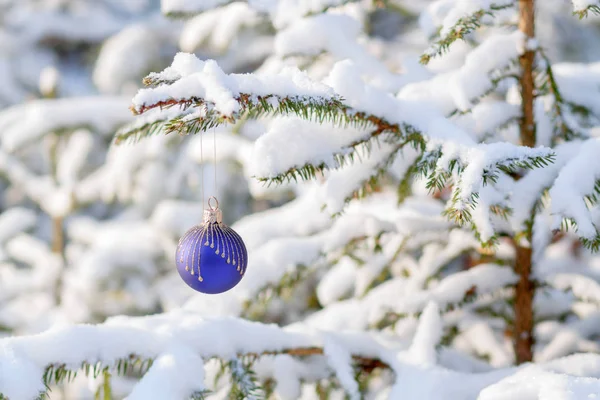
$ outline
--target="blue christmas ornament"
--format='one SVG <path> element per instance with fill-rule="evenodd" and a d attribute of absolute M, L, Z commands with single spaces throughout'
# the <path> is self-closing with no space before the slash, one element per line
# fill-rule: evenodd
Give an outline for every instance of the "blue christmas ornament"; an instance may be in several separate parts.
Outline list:
<path fill-rule="evenodd" d="M 248 260 L 246 247 L 240 235 L 222 222 L 222 213 L 217 204 L 215 208 L 211 207 L 209 202 L 209 209 L 205 210 L 202 225 L 193 227 L 180 239 L 176 254 L 177 269 L 182 279 L 194 290 L 207 294 L 218 294 L 229 290 L 240 282 L 246 270 Z"/>

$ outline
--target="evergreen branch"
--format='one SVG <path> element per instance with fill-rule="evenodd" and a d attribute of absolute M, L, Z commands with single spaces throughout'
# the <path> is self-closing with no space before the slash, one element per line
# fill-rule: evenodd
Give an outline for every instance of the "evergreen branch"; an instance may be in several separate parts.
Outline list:
<path fill-rule="evenodd" d="M 326 122 L 340 126 L 353 126 L 363 130 L 372 129 L 370 133 L 332 154 L 335 164 L 334 168 L 342 167 L 354 157 L 356 147 L 363 144 L 368 152 L 371 144 L 381 134 L 386 133 L 390 140 L 411 143 L 422 150 L 425 146 L 425 138 L 422 132 L 407 123 L 393 123 L 375 115 L 356 110 L 344 103 L 342 98 L 336 95 L 315 96 L 305 95 L 253 95 L 246 93 L 241 93 L 231 99 L 237 101 L 237 107 L 227 115 L 220 112 L 214 103 L 198 97 L 192 97 L 179 100 L 167 99 L 148 104 L 140 102 L 133 111 L 139 115 L 151 110 L 169 109 L 177 106 L 184 111 L 171 119 L 120 132 L 115 141 L 120 142 L 131 137 L 142 137 L 153 132 L 163 131 L 167 134 L 174 132 L 184 135 L 194 134 L 222 124 L 232 124 L 244 118 L 258 118 L 263 116 L 286 115 L 290 114 L 322 124 Z M 454 174 L 460 175 L 467 166 L 465 161 L 461 159 L 450 160 L 448 165 L 441 170 L 437 168 L 437 162 L 442 155 L 441 145 L 436 150 L 423 155 L 416 167 L 428 176 L 427 188 L 440 190 L 445 187 Z M 553 161 L 554 154 L 505 159 L 488 166 L 482 175 L 483 185 L 496 181 L 500 172 L 513 173 L 519 168 L 529 169 L 546 166 Z M 318 163 L 308 163 L 290 168 L 286 171 L 265 177 L 255 177 L 260 181 L 277 184 L 298 179 L 308 180 L 313 179 L 324 170 L 331 167 L 324 162 Z M 455 188 L 451 208 L 447 211 L 450 218 L 461 225 L 471 220 L 470 209 L 474 208 L 478 197 L 477 193 L 462 194 Z"/>
<path fill-rule="evenodd" d="M 193 395 L 190 396 L 190 400 L 206 400 L 206 396 L 210 394 L 211 392 L 208 390 L 204 390 L 202 391 L 197 391 L 191 394 Z"/>
<path fill-rule="evenodd" d="M 543 61 L 543 67 L 538 75 L 542 82 L 538 88 L 539 92 L 538 96 L 541 94 L 548 94 L 552 96 L 554 100 L 552 106 L 550 117 L 553 123 L 553 136 L 552 140 L 554 144 L 557 138 L 561 138 L 567 141 L 580 138 L 586 138 L 588 135 L 576 127 L 570 127 L 564 114 L 564 108 L 576 106 L 565 101 L 560 91 L 549 60 L 543 49 L 539 48 L 538 52 Z"/>
<path fill-rule="evenodd" d="M 274 355 L 285 354 L 297 357 L 305 357 L 319 355 L 324 355 L 324 350 L 319 347 L 307 347 L 303 348 L 287 349 L 280 352 L 263 352 L 262 355 Z M 371 370 L 375 368 L 388 369 L 393 369 L 390 365 L 378 358 L 372 358 L 356 355 L 352 355 L 352 359 L 359 368 L 364 369 L 369 369 Z"/>
<path fill-rule="evenodd" d="M 232 388 L 230 398 L 238 400 L 257 400 L 266 399 L 263 389 L 260 386 L 255 374 L 251 369 L 249 363 L 245 364 L 237 358 L 230 360 L 228 364 L 232 377 Z"/>
<path fill-rule="evenodd" d="M 92 376 L 96 378 L 110 370 L 108 366 L 103 367 L 101 363 L 91 363 L 86 361 L 82 363 L 80 367 L 76 369 L 72 369 L 65 364 L 51 364 L 44 369 L 43 380 L 44 384 L 48 387 L 52 384 L 61 384 L 65 382 L 71 382 L 76 378 L 78 371 L 82 370 L 86 376 Z M 144 358 L 132 354 L 127 358 L 117 359 L 113 368 L 119 376 L 134 372 L 140 374 L 144 374 L 152 366 L 153 360 Z"/>
<path fill-rule="evenodd" d="M 511 284 L 506 286 L 495 288 L 492 292 L 479 293 L 476 286 L 473 286 L 465 292 L 463 297 L 459 300 L 450 302 L 446 302 L 440 310 L 441 313 L 446 314 L 468 306 L 475 306 L 476 308 L 478 302 L 487 300 L 490 296 L 494 296 L 505 291 L 513 289 Z M 411 312 L 402 312 L 388 311 L 381 320 L 374 324 L 372 328 L 380 330 L 391 326 L 392 327 L 401 320 L 411 317 L 417 319 L 422 315 L 422 310 Z"/>
<path fill-rule="evenodd" d="M 589 238 L 579 237 L 580 242 L 584 247 L 592 252 L 596 253 L 596 252 L 600 251 L 600 233 L 597 233 L 595 237 L 591 239 Z M 561 223 L 561 230 L 568 231 L 568 227 L 566 226 L 571 226 L 576 227 L 576 224 L 574 220 L 569 218 L 565 218 Z"/>
<path fill-rule="evenodd" d="M 152 72 L 143 79 L 143 84 L 148 87 L 156 87 L 160 85 L 170 85 L 176 82 L 180 78 L 177 73 L 177 75 L 169 77 L 168 78 L 164 76 L 164 72 L 160 73 Z"/>
<path fill-rule="evenodd" d="M 379 181 L 386 173 L 397 157 L 398 153 L 407 142 L 405 142 L 395 146 L 386 157 L 377 164 L 368 178 L 362 181 L 359 185 L 359 187 L 352 191 L 350 195 L 343 200 L 346 204 L 355 199 L 363 199 L 375 191 L 374 189 L 377 185 Z"/>
<path fill-rule="evenodd" d="M 182 10 L 177 10 L 173 9 L 163 10 L 164 15 L 170 18 L 183 19 L 187 19 L 211 10 L 217 8 L 221 8 L 237 1 L 238 0 L 220 0 L 219 2 L 208 7 L 205 6 L 202 1 L 197 1 L 197 6 L 192 5 Z M 324 13 L 329 9 L 338 7 L 347 4 L 356 2 L 360 0 L 336 0 L 329 2 L 326 0 L 322 0 L 321 3 L 326 3 L 317 9 L 307 9 L 300 13 L 299 17 L 307 17 Z M 258 13 L 264 17 L 269 16 L 269 10 L 259 3 L 249 2 L 249 7 L 251 7 Z"/>
<path fill-rule="evenodd" d="M 415 167 L 423 176 L 427 177 L 426 187 L 430 193 L 439 192 L 448 187 L 454 176 L 460 176 L 464 171 L 467 165 L 458 159 L 451 160 L 446 169 L 440 169 L 436 166 L 442 154 L 441 146 L 422 154 Z M 497 182 L 500 173 L 504 173 L 509 175 L 514 174 L 520 169 L 527 169 L 540 168 L 546 166 L 554 161 L 555 155 L 553 153 L 543 156 L 530 156 L 523 158 L 509 158 L 496 162 L 484 169 L 482 176 L 482 184 L 486 185 Z M 474 192 L 468 194 L 466 203 L 458 185 L 454 185 L 449 207 L 445 209 L 443 214 L 451 221 L 460 226 L 469 225 L 480 241 L 480 237 L 477 226 L 472 221 L 472 212 L 478 204 L 479 194 Z M 489 211 L 503 218 L 507 218 L 512 211 L 509 207 L 499 204 L 492 204 Z M 493 246 L 499 239 L 494 235 L 490 240 L 481 243 L 485 247 Z"/>
<path fill-rule="evenodd" d="M 463 40 L 466 35 L 479 28 L 483 23 L 482 19 L 486 16 L 494 16 L 494 12 L 512 7 L 514 5 L 511 1 L 510 3 L 498 5 L 499 4 L 492 4 L 489 9 L 480 9 L 469 15 L 461 18 L 449 29 L 449 33 L 445 36 L 437 40 L 426 52 L 421 55 L 420 62 L 423 64 L 427 64 L 432 58 L 440 55 L 447 51 L 451 44 L 457 40 Z"/>
<path fill-rule="evenodd" d="M 290 96 L 282 97 L 275 95 L 258 96 L 247 94 L 242 94 L 235 98 L 239 105 L 239 110 L 229 115 L 222 114 L 215 109 L 214 103 L 207 102 L 200 98 L 192 98 L 181 100 L 169 100 L 143 106 L 133 112 L 138 115 L 154 109 L 164 110 L 179 107 L 183 114 L 167 120 L 162 120 L 140 126 L 129 126 L 118 132 L 115 138 L 116 143 L 120 143 L 132 137 L 139 139 L 162 131 L 166 134 L 176 132 L 182 135 L 195 134 L 223 124 L 232 124 L 243 118 L 250 118 L 255 119 L 261 117 L 293 114 L 308 120 L 313 120 L 320 123 L 329 122 L 335 125 L 363 127 L 375 123 L 380 131 L 386 128 L 386 122 L 374 116 L 366 116 L 360 113 L 352 113 L 349 107 L 345 106 L 339 98 L 316 98 L 301 96 Z"/>
<path fill-rule="evenodd" d="M 110 381 L 111 375 L 107 368 L 103 372 L 103 381 L 102 385 L 98 387 L 95 396 L 95 400 L 112 400 L 112 389 Z M 102 393 L 102 398 L 101 396 Z"/>
<path fill-rule="evenodd" d="M 587 17 L 590 12 L 596 15 L 600 15 L 600 5 L 590 5 L 585 8 L 580 10 L 575 10 L 573 11 L 573 15 L 575 15 L 579 17 L 579 19 L 582 19 Z"/>
<path fill-rule="evenodd" d="M 290 271 L 285 273 L 279 281 L 275 283 L 270 283 L 262 287 L 255 298 L 246 300 L 243 304 L 243 312 L 241 317 L 251 320 L 258 320 L 263 316 L 270 301 L 277 297 L 285 297 L 286 293 L 290 293 L 312 273 L 314 272 L 314 268 L 309 268 L 308 266 L 300 264 Z"/>
<path fill-rule="evenodd" d="M 111 366 L 100 363 L 83 362 L 80 368 L 73 369 L 65 364 L 52 364 L 46 367 L 43 377 L 43 382 L 48 391 L 51 384 L 60 384 L 73 381 L 80 370 L 84 371 L 85 375 L 97 378 L 101 375 L 107 376 L 112 370 L 121 376 L 134 372 L 142 375 L 147 372 L 154 362 L 154 358 L 146 358 L 133 354 L 126 358 L 119 359 Z M 266 351 L 259 353 L 240 353 L 235 365 L 234 379 L 238 379 L 237 385 L 243 384 L 243 388 L 250 393 L 258 393 L 260 387 L 252 385 L 253 373 L 247 365 L 243 367 L 243 372 L 239 369 L 241 364 L 239 357 L 248 357 L 252 359 L 260 358 L 262 356 L 288 355 L 296 357 L 305 357 L 325 354 L 323 348 L 317 347 L 299 347 L 283 349 L 278 351 Z M 371 358 L 359 355 L 353 355 L 352 357 L 358 367 L 369 370 L 375 368 L 392 369 L 387 363 L 377 358 Z M 203 399 L 207 391 L 192 393 L 191 397 L 195 400 Z M 9 400 L 1 392 L 0 400 Z M 40 400 L 45 397 L 48 393 L 40 393 Z M 252 397 L 242 397 L 247 400 Z M 253 397 L 259 400 L 260 397 Z"/>
<path fill-rule="evenodd" d="M 220 0 L 216 2 L 211 2 L 195 1 L 191 2 L 183 9 L 177 9 L 169 7 L 166 1 L 163 4 L 162 10 L 162 14 L 170 18 L 179 19 L 189 18 L 211 10 L 216 8 L 220 8 L 232 3 L 237 0 Z"/>
<path fill-rule="evenodd" d="M 327 253 L 321 252 L 316 260 L 309 265 L 299 264 L 295 265 L 293 269 L 285 273 L 279 281 L 270 283 L 260 288 L 256 297 L 245 301 L 243 305 L 243 313 L 241 317 L 248 319 L 255 320 L 260 319 L 270 301 L 277 297 L 287 299 L 292 295 L 292 291 L 301 283 L 305 281 L 309 276 L 317 271 L 319 267 L 319 263 L 324 257 L 329 256 L 334 252 L 349 256 L 354 259 L 357 260 L 353 253 L 359 245 L 369 239 L 373 240 L 378 247 L 381 236 L 386 232 L 382 231 L 373 236 L 369 237 L 365 236 L 353 238 L 341 249 L 333 249 Z M 341 256 L 329 258 L 327 262 L 327 266 L 335 264 L 340 260 Z"/>
<path fill-rule="evenodd" d="M 554 162 L 555 154 L 551 153 L 543 156 L 528 156 L 524 158 L 508 158 L 504 160 L 496 162 L 485 169 L 482 177 L 483 185 L 497 182 L 500 172 L 510 175 L 516 174 L 519 169 L 527 169 L 542 168 Z M 476 207 L 480 194 L 473 192 L 464 197 L 457 184 L 454 189 L 450 207 L 443 213 L 452 221 L 460 226 L 463 226 L 471 221 L 472 216 L 471 211 Z M 461 165 L 460 161 L 456 160 L 456 173 L 461 174 L 466 166 Z M 452 173 L 452 164 L 450 171 Z M 476 226 L 472 225 L 475 230 Z M 463 201 L 466 197 L 467 201 Z"/>
<path fill-rule="evenodd" d="M 397 194 L 397 205 L 399 206 L 404 203 L 404 202 L 412 193 L 411 189 L 411 185 L 412 179 L 418 172 L 416 166 L 419 161 L 419 158 L 410 166 L 405 174 L 398 184 L 396 192 Z"/>
<path fill-rule="evenodd" d="M 153 136 L 165 132 L 164 127 L 167 122 L 166 118 L 136 126 L 129 125 L 122 128 L 117 131 L 114 138 L 114 143 L 118 145 L 124 142 L 137 142 L 143 138 Z"/>
<path fill-rule="evenodd" d="M 578 235 L 579 240 L 584 247 L 595 253 L 596 252 L 600 251 L 600 233 L 596 228 L 596 237 L 590 238 L 582 237 Z M 594 186 L 593 191 L 583 197 L 588 208 L 600 204 L 600 180 L 596 180 Z M 576 230 L 577 228 L 577 223 L 574 218 L 566 217 L 561 220 L 560 230 L 568 233 L 571 229 Z"/>
<path fill-rule="evenodd" d="M 510 207 L 506 205 L 502 204 L 491 204 L 489 208 L 491 213 L 505 220 L 507 220 L 509 216 L 513 214 L 513 209 Z"/>
<path fill-rule="evenodd" d="M 508 59 L 506 64 L 491 71 L 489 75 L 491 85 L 488 89 L 472 98 L 469 99 L 469 103 L 476 106 L 483 99 L 496 91 L 501 82 L 507 79 L 518 79 L 518 76 L 514 72 L 514 67 L 518 66 L 518 58 Z M 461 110 L 456 108 L 447 114 L 448 118 L 460 115 L 465 115 L 471 112 L 472 108 L 465 110 Z"/>
<path fill-rule="evenodd" d="M 411 193 L 411 183 L 412 179 L 420 173 L 419 165 L 424 157 L 423 149 L 421 149 L 421 152 L 412 164 L 411 164 L 398 184 L 397 189 L 397 204 L 401 205 Z"/>

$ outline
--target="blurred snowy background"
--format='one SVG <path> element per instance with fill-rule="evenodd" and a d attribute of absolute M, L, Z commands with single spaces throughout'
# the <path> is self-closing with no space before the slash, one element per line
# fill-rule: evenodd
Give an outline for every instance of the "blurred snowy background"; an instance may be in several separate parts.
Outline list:
<path fill-rule="evenodd" d="M 258 35 L 252 46 L 231 41 L 247 21 L 243 12 L 217 32 L 199 21 L 184 22 L 165 18 L 160 11 L 160 2 L 148 0 L 106 1 L 43 1 L 0 1 L 0 332 L 7 334 L 40 332 L 59 322 L 102 322 L 109 315 L 154 313 L 181 306 L 191 293 L 173 272 L 174 243 L 185 230 L 200 221 L 202 206 L 199 187 L 201 171 L 198 138 L 156 137 L 136 145 L 110 146 L 116 128 L 131 120 L 130 101 L 147 73 L 167 67 L 178 50 L 196 51 L 204 57 L 218 57 L 229 70 L 250 71 L 268 55 L 273 35 Z M 287 197 L 285 193 L 270 199 L 253 199 L 241 165 L 256 130 L 247 129 L 242 137 L 219 131 L 219 193 L 213 192 L 213 163 L 204 166 L 206 185 L 219 199 L 229 224 L 252 210 L 262 209 Z M 211 161 L 210 141 L 204 159 Z"/>
<path fill-rule="evenodd" d="M 334 37 L 324 31 L 321 48 L 339 50 L 316 57 L 295 57 L 291 42 L 244 2 L 234 2 L 190 18 L 166 18 L 157 0 L 0 0 L 0 336 L 31 334 L 68 323 L 101 322 L 114 315 L 147 315 L 183 308 L 209 316 L 239 316 L 283 325 L 295 322 L 342 299 L 359 298 L 372 287 L 390 277 L 379 275 L 393 255 L 383 253 L 379 266 L 362 279 L 352 258 L 322 261 L 336 266 L 306 275 L 301 268 L 276 279 L 257 272 L 249 276 L 244 291 L 212 297 L 194 294 L 179 278 L 174 265 L 176 240 L 191 226 L 200 222 L 202 207 L 200 184 L 203 175 L 206 194 L 218 196 L 227 224 L 234 224 L 252 250 L 291 229 L 294 235 L 308 235 L 331 223 L 307 194 L 292 204 L 298 193 L 310 193 L 311 184 L 290 184 L 267 188 L 249 177 L 254 141 L 265 132 L 265 121 L 248 121 L 228 128 L 217 128 L 217 188 L 214 192 L 213 134 L 204 135 L 204 164 L 201 164 L 199 136 L 156 135 L 134 144 L 112 145 L 114 132 L 133 119 L 129 106 L 145 75 L 168 67 L 178 51 L 194 53 L 201 59 L 215 59 L 225 72 L 259 72 L 279 70 L 283 64 L 300 66 L 317 80 L 327 74 L 336 60 L 362 57 L 341 44 L 344 36 Z M 389 84 L 400 86 L 461 64 L 468 50 L 461 44 L 441 62 L 433 60 L 427 69 L 417 62 L 435 25 L 421 14 L 433 1 L 394 0 L 389 9 L 346 8 L 344 12 L 359 21 L 369 35 L 360 43 L 373 56 L 383 60 L 391 71 L 403 71 L 400 79 Z M 571 2 L 560 0 L 538 1 L 538 38 L 554 61 L 600 62 L 600 25 L 597 18 L 579 21 L 571 15 Z M 507 366 L 513 362 L 509 343 L 486 325 L 472 325 L 453 345 L 469 353 L 482 355 L 495 366 Z M 600 351 L 600 311 L 597 306 L 583 305 L 587 323 L 564 331 L 568 337 L 541 355 L 541 361 L 581 351 Z M 467 264 L 474 261 L 469 251 L 478 246 L 461 231 L 424 238 L 412 250 L 419 253 L 423 242 L 441 242 L 427 254 L 442 253 L 442 260 L 430 262 Z M 597 265 L 600 258 L 580 249 L 571 237 L 550 248 L 547 257 L 557 263 Z M 331 329 L 364 328 L 362 319 L 332 312 L 315 316 L 308 324 Z M 439 204 L 409 201 L 401 213 L 419 210 L 422 223 L 445 227 Z M 349 220 L 337 229 L 386 231 L 386 226 Z M 413 317 L 395 331 L 401 337 L 413 337 L 417 322 Z M 575 300 L 553 297 L 552 318 L 567 312 L 559 307 Z M 287 203 L 292 205 L 287 213 L 247 215 Z M 549 343 L 559 327 L 548 326 L 542 342 Z M 65 397 L 82 399 L 87 389 L 79 388 Z M 416 193 L 425 193 L 423 185 L 415 184 Z M 288 260 L 274 251 L 271 259 Z M 296 52 L 306 52 L 300 40 Z"/>

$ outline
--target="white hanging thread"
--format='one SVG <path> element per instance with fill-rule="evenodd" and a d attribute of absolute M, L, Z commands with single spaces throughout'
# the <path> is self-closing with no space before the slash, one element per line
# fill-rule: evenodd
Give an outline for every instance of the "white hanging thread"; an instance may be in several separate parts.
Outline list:
<path fill-rule="evenodd" d="M 201 152 L 200 156 L 201 162 L 200 161 L 201 167 L 201 199 L 203 207 L 203 211 L 204 213 L 205 206 L 204 199 L 205 201 L 204 178 L 204 172 L 203 149 L 203 133 L 200 133 L 200 144 Z M 214 191 L 213 196 L 216 201 L 217 191 L 217 160 L 216 155 L 217 157 L 216 142 L 216 129 L 213 129 L 213 154 L 214 176 Z"/>
<path fill-rule="evenodd" d="M 214 173 L 214 192 L 213 196 L 217 197 L 217 161 L 216 154 L 217 156 L 216 149 L 216 128 L 213 128 L 213 147 Z"/>
<path fill-rule="evenodd" d="M 200 166 L 201 165 L 201 194 L 201 201 L 203 209 L 203 214 L 201 215 L 204 215 L 204 204 L 205 206 L 204 199 L 205 199 L 204 194 L 204 172 L 203 151 L 203 133 L 200 133 L 200 144 L 201 152 L 200 156 L 201 160 Z"/>

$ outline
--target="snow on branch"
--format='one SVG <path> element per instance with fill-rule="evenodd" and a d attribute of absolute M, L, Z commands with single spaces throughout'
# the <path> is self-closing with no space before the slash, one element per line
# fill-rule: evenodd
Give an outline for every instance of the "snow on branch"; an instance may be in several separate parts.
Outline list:
<path fill-rule="evenodd" d="M 570 273 L 566 272 L 563 273 L 552 274 L 543 278 L 547 283 L 560 290 L 564 291 L 571 290 L 573 294 L 576 298 L 587 302 L 591 302 L 596 304 L 600 304 L 600 284 L 593 278 L 578 274 Z"/>
<path fill-rule="evenodd" d="M 453 153 L 448 147 L 434 143 L 428 145 L 431 149 L 419 160 L 418 169 L 428 178 L 427 187 L 431 190 L 442 190 L 452 178 L 455 182 L 451 200 L 445 212 L 449 219 L 462 226 L 470 222 L 474 224 L 474 229 L 479 232 L 481 227 L 488 222 L 473 220 L 473 212 L 481 200 L 480 193 L 484 186 L 497 182 L 501 174 L 512 174 L 521 169 L 531 170 L 545 167 L 554 162 L 555 155 L 547 149 L 542 147 L 533 149 L 500 142 L 488 144 L 479 144 L 465 149 L 455 148 Z M 505 214 L 507 210 L 503 211 L 489 204 L 498 213 Z"/>
<path fill-rule="evenodd" d="M 410 351 L 413 360 L 419 364 L 424 365 L 437 365 L 437 353 L 436 348 L 439 344 L 443 333 L 443 324 L 437 304 L 434 302 L 429 302 L 423 311 L 409 351 Z"/>
<path fill-rule="evenodd" d="M 243 281 L 231 291 L 243 300 L 253 299 L 259 292 L 263 292 L 266 287 L 271 287 L 282 281 L 287 273 L 297 272 L 300 266 L 312 266 L 325 257 L 332 257 L 349 246 L 366 238 L 375 238 L 386 232 L 394 231 L 395 227 L 392 223 L 378 219 L 365 213 L 348 213 L 335 220 L 331 227 L 311 236 L 278 238 L 267 241 L 261 246 L 253 251 L 249 263 L 248 270 Z M 244 233 L 245 229 L 240 229 L 240 233 Z M 253 234 L 259 234 L 255 230 Z"/>
<path fill-rule="evenodd" d="M 233 2 L 235 0 L 161 0 L 161 9 L 162 13 L 171 16 L 184 16 L 198 14 L 215 8 L 220 7 Z"/>
<path fill-rule="evenodd" d="M 126 374 L 135 365 L 144 375 L 131 394 L 131 399 L 148 398 L 185 398 L 203 391 L 203 360 L 215 357 L 229 362 L 237 388 L 248 395 L 257 393 L 257 389 L 238 357 L 260 357 L 264 355 L 288 354 L 294 356 L 324 355 L 325 336 L 317 332 L 309 333 L 232 318 L 201 319 L 197 314 L 179 310 L 170 313 L 144 317 L 114 317 L 99 325 L 76 325 L 53 329 L 37 335 L 0 339 L 0 393 L 11 399 L 34 398 L 45 391 L 48 385 L 70 379 L 81 369 L 97 377 L 102 373 Z M 374 365 L 381 368 L 391 368 L 394 361 L 386 343 L 369 334 L 351 335 L 353 340 L 344 340 L 344 334 L 335 334 L 342 341 L 336 345 L 343 346 L 357 365 Z"/>
<path fill-rule="evenodd" d="M 515 232 L 521 232 L 527 229 L 527 224 L 531 217 L 531 213 L 539 204 L 544 193 L 551 188 L 554 182 L 564 166 L 580 152 L 583 141 L 573 141 L 562 143 L 553 148 L 556 156 L 552 164 L 544 168 L 541 168 L 530 171 L 513 185 L 511 198 L 513 204 L 517 205 L 509 219 L 511 225 Z"/>
<path fill-rule="evenodd" d="M 539 366 L 535 365 L 529 365 L 520 369 L 512 375 L 503 379 L 496 383 L 489 386 L 482 390 L 478 398 L 480 400 L 523 399 L 588 399 L 597 397 L 597 393 L 600 393 L 600 380 L 595 378 L 575 376 L 546 370 Z"/>
<path fill-rule="evenodd" d="M 175 343 L 161 352 L 159 356 L 153 360 L 143 377 L 126 399 L 131 400 L 141 400 L 154 398 L 171 399 L 183 399 L 191 397 L 200 397 L 199 394 L 205 391 L 204 384 L 204 364 L 202 358 L 188 347 Z M 121 374 L 127 368 L 124 366 L 116 370 Z"/>
<path fill-rule="evenodd" d="M 392 73 L 384 63 L 368 51 L 361 39 L 363 32 L 362 22 L 348 15 L 333 13 L 325 13 L 295 20 L 285 28 L 278 31 L 274 44 L 276 54 L 281 57 L 299 56 L 316 57 L 323 53 L 331 55 L 335 60 L 350 60 L 360 69 L 364 76 L 375 77 L 378 86 L 390 92 L 395 92 L 405 83 L 406 75 L 402 74 Z"/>
<path fill-rule="evenodd" d="M 300 17 L 323 13 L 331 8 L 358 1 L 356 0 L 296 0 L 274 1 L 248 0 L 248 7 L 262 14 L 269 15 L 276 27 L 281 27 Z M 234 2 L 234 0 L 161 0 L 161 7 L 162 13 L 172 17 L 189 17 L 220 7 L 222 7 Z"/>
<path fill-rule="evenodd" d="M 245 365 L 240 359 L 236 357 L 229 362 L 229 367 L 232 373 L 233 387 L 233 395 L 237 398 L 245 400 L 257 400 L 265 398 L 264 392 L 257 382 L 255 375 L 248 365 Z"/>
<path fill-rule="evenodd" d="M 542 115 L 548 112 L 552 125 L 553 135 L 552 140 L 553 144 L 559 138 L 567 140 L 571 140 L 575 138 L 585 138 L 589 136 L 575 121 L 573 115 L 575 111 L 587 114 L 593 111 L 595 101 L 587 101 L 591 96 L 586 96 L 586 91 L 579 90 L 573 90 L 573 86 L 578 84 L 577 79 L 573 79 L 569 76 L 556 76 L 554 70 L 557 66 L 552 66 L 550 61 L 543 50 L 540 47 L 537 51 L 540 58 L 537 67 L 540 70 L 537 79 L 542 82 L 538 86 L 539 92 L 538 101 L 538 110 L 536 110 L 536 115 Z M 544 107 L 544 95 L 551 97 L 549 112 L 539 106 Z M 593 80 L 598 80 L 589 70 L 585 70 L 586 78 Z M 572 72 L 568 67 L 558 72 L 569 73 L 572 77 Z M 570 99 L 565 99 L 563 92 L 564 88 Z M 583 99 L 585 105 L 576 103 L 579 99 Z M 591 102 L 592 110 L 588 107 Z M 558 83 L 559 79 L 561 84 Z"/>
<path fill-rule="evenodd" d="M 574 9 L 573 14 L 576 15 L 581 19 L 587 17 L 590 12 L 597 15 L 600 15 L 600 1 L 596 0 L 572 0 L 573 5 Z"/>
<path fill-rule="evenodd" d="M 276 123 L 271 131 L 257 142 L 256 177 L 260 180 L 277 183 L 293 179 L 312 179 L 323 169 L 338 168 L 351 160 L 357 145 L 364 145 L 381 135 L 393 146 L 387 161 L 373 163 L 372 169 L 381 169 L 407 142 L 430 153 L 421 164 L 431 180 L 458 174 L 449 214 L 457 223 L 469 222 L 482 186 L 497 179 L 500 172 L 510 173 L 520 168 L 532 169 L 545 166 L 554 159 L 550 149 L 521 147 L 506 143 L 478 144 L 464 131 L 437 111 L 420 101 L 411 100 L 410 96 L 400 99 L 384 91 L 368 85 L 362 81 L 359 68 L 349 61 L 338 62 L 323 83 L 313 81 L 298 70 L 287 70 L 275 76 L 225 74 L 213 60 L 204 62 L 189 54 L 179 53 L 171 66 L 162 72 L 151 76 L 151 82 L 159 86 L 140 90 L 133 100 L 134 113 L 142 114 L 152 111 L 150 119 L 137 122 L 117 135 L 117 142 L 135 136 L 140 137 L 155 131 L 176 132 L 183 134 L 197 133 L 221 124 L 232 123 L 242 117 L 257 118 L 264 115 L 295 115 L 301 119 L 357 129 L 330 132 L 315 128 L 292 129 L 288 122 Z M 509 35 L 504 38 L 513 52 L 518 52 L 515 42 L 516 37 Z M 378 176 L 376 170 L 367 176 Z"/>
<path fill-rule="evenodd" d="M 566 229 L 570 222 L 577 227 L 577 233 L 585 246 L 597 251 L 600 247 L 600 235 L 590 208 L 598 204 L 600 193 L 600 161 L 598 157 L 600 150 L 600 140 L 596 138 L 584 142 L 581 147 L 579 153 L 566 163 L 560 172 L 549 192 L 551 199 L 551 210 L 555 216 L 553 228 L 558 229 L 562 226 Z"/>
<path fill-rule="evenodd" d="M 494 12 L 512 7 L 514 4 L 514 0 L 463 0 L 458 2 L 449 10 L 445 10 L 439 33 L 440 38 L 422 55 L 420 60 L 422 64 L 427 64 L 433 57 L 438 56 L 446 52 L 452 43 L 457 40 L 462 40 L 467 35 L 481 26 L 485 17 L 494 17 Z"/>
<path fill-rule="evenodd" d="M 568 114 L 563 111 L 563 115 L 572 119 L 571 124 L 576 124 L 576 116 L 588 121 L 587 125 L 596 126 L 600 120 L 600 100 L 598 94 L 598 88 L 600 85 L 600 62 L 585 64 L 561 63 L 556 63 L 552 65 L 552 72 L 563 103 Z"/>
<path fill-rule="evenodd" d="M 104 97 L 99 96 L 73 99 L 41 100 L 32 101 L 0 111 L 0 137 L 3 148 L 7 151 L 12 152 L 25 145 L 34 141 L 51 132 L 59 132 L 84 127 L 103 133 L 112 133 L 116 127 L 131 121 L 131 116 L 126 111 L 128 100 L 122 97 Z"/>
<path fill-rule="evenodd" d="M 464 64 L 457 69 L 439 74 L 431 79 L 411 83 L 403 87 L 398 96 L 402 99 L 420 100 L 437 106 L 440 111 L 446 115 L 451 115 L 468 113 L 485 96 L 494 91 L 499 84 L 509 78 L 514 77 L 515 67 L 518 63 L 518 58 L 523 52 L 525 39 L 523 33 L 518 30 L 510 33 L 491 35 L 466 55 Z"/>
<path fill-rule="evenodd" d="M 436 312 L 447 313 L 457 309 L 465 310 L 466 304 L 477 308 L 480 303 L 501 293 L 515 283 L 519 279 L 510 268 L 491 264 L 482 264 L 474 268 L 441 279 L 428 287 L 426 276 L 408 279 L 401 277 L 395 278 L 372 289 L 361 299 L 354 299 L 337 302 L 336 307 L 327 307 L 312 315 L 308 321 L 314 326 L 326 326 L 332 330 L 340 326 L 350 326 L 362 329 L 368 329 L 376 326 L 380 329 L 406 317 L 422 315 L 428 304 L 433 302 L 437 305 Z M 435 259 L 425 263 L 418 263 L 417 274 L 423 267 L 431 272 L 433 265 L 439 260 Z M 440 268 L 446 266 L 451 259 L 449 254 L 443 257 Z M 449 246 L 457 244 L 456 240 L 445 249 L 435 248 L 439 253 L 453 251 Z M 457 251 L 454 258 L 463 251 Z"/>
<path fill-rule="evenodd" d="M 343 111 L 346 107 L 341 103 L 341 99 L 326 85 L 312 81 L 303 73 L 296 69 L 287 69 L 278 75 L 267 76 L 244 74 L 225 74 L 212 59 L 203 63 L 191 54 L 179 53 L 175 58 L 172 65 L 159 74 L 152 74 L 144 81 L 148 84 L 158 86 L 140 90 L 134 99 L 132 109 L 138 115 L 155 109 L 152 116 L 122 129 L 116 136 L 117 142 L 133 137 L 144 137 L 163 128 L 165 133 L 177 132 L 181 134 L 197 133 L 225 123 L 232 123 L 244 115 L 254 118 L 267 114 L 276 115 L 295 114 L 306 119 L 313 119 L 321 122 L 328 120 L 338 124 L 343 123 L 338 119 L 343 118 L 347 123 L 351 122 Z M 179 113 L 170 109 L 179 109 Z"/>

